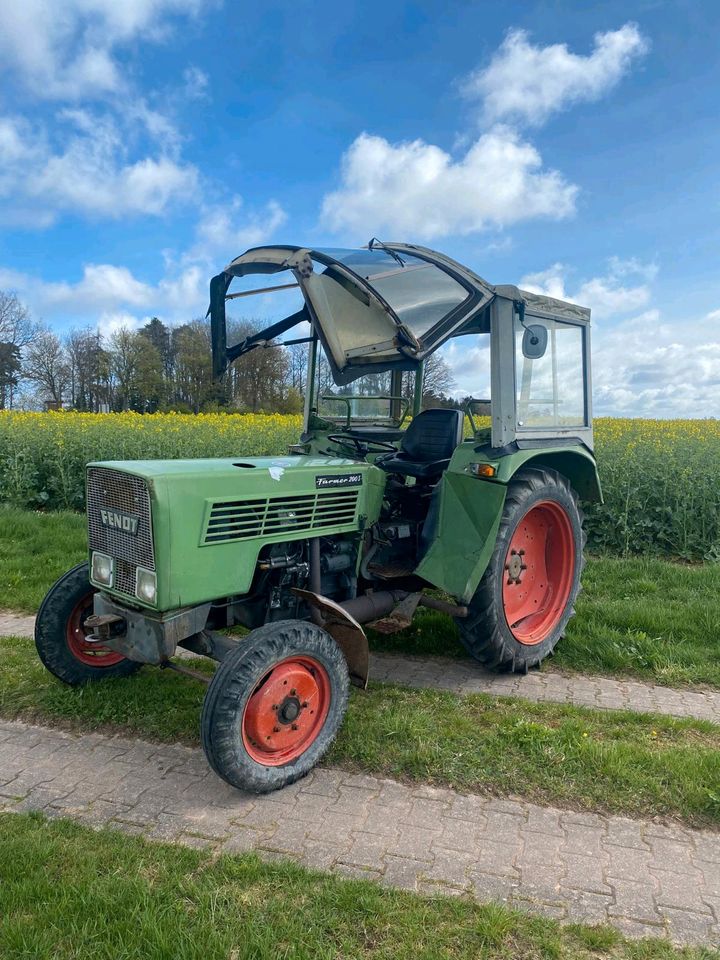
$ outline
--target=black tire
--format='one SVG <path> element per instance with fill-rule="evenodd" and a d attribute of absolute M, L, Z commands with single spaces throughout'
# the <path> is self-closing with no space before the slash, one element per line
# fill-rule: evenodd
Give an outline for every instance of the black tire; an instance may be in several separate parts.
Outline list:
<path fill-rule="evenodd" d="M 585 535 L 583 529 L 583 516 L 578 504 L 578 497 L 567 479 L 555 470 L 542 467 L 530 467 L 519 470 L 509 485 L 495 547 L 488 567 L 469 605 L 469 617 L 456 619 L 461 641 L 470 654 L 488 668 L 497 671 L 526 671 L 531 667 L 539 665 L 551 653 L 564 634 L 568 622 L 574 614 L 574 604 L 580 589 L 580 580 L 584 562 Z M 568 559 L 567 580 L 570 584 L 567 599 L 550 631 L 540 642 L 526 643 L 517 639 L 507 619 L 503 599 L 503 590 L 508 574 L 506 564 L 511 541 L 520 524 L 533 507 L 546 500 L 554 504 L 567 516 L 574 552 Z"/>
<path fill-rule="evenodd" d="M 92 614 L 92 596 L 97 592 L 89 580 L 88 562 L 76 566 L 62 576 L 51 588 L 43 600 L 36 619 L 35 630 L 35 642 L 38 654 L 45 667 L 58 678 L 69 685 L 78 685 L 102 679 L 125 677 L 138 670 L 141 664 L 124 658 L 117 662 L 115 656 L 108 656 L 108 663 L 102 666 L 102 656 L 98 656 L 98 667 L 80 660 L 73 651 L 68 638 L 68 625 L 78 609 L 85 610 L 83 601 L 87 601 L 87 615 Z"/>
<path fill-rule="evenodd" d="M 270 623 L 256 630 L 223 660 L 213 677 L 203 704 L 201 727 L 203 749 L 212 769 L 230 785 L 243 790 L 260 793 L 276 790 L 305 776 L 319 761 L 333 742 L 346 712 L 349 690 L 348 668 L 342 651 L 326 632 L 313 623 L 292 620 Z M 258 761 L 248 740 L 247 709 L 253 695 L 259 689 L 273 690 L 280 680 L 270 679 L 283 675 L 276 670 L 285 668 L 296 657 L 320 665 L 326 690 L 327 713 L 322 724 L 310 718 L 309 706 L 301 722 L 312 724 L 313 738 L 304 749 L 303 742 L 296 745 L 304 751 L 287 762 L 278 762 L 276 766 Z M 286 734 L 289 721 L 283 719 L 282 736 Z"/>

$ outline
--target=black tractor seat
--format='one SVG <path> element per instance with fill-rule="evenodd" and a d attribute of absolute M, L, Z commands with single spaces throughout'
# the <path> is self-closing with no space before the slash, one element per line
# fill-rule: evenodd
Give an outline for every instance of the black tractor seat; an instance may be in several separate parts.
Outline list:
<path fill-rule="evenodd" d="M 464 413 L 459 410 L 443 408 L 436 408 L 423 411 L 414 418 L 403 435 L 399 453 L 377 458 L 375 463 L 387 472 L 409 476 L 422 480 L 434 478 L 440 475 L 448 466 L 453 453 L 462 440 L 463 432 Z"/>

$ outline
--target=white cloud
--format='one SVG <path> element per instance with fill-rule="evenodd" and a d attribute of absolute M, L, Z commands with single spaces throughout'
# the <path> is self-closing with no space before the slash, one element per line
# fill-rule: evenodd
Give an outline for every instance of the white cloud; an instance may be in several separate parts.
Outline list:
<path fill-rule="evenodd" d="M 659 417 L 720 417 L 720 341 L 718 337 L 720 310 L 712 312 L 700 318 L 685 318 L 663 319 L 658 310 L 652 309 L 634 318 L 609 326 L 602 324 L 596 326 L 593 335 L 593 374 L 595 415 Z"/>
<path fill-rule="evenodd" d="M 196 230 L 196 242 L 185 256 L 185 260 L 196 260 L 204 263 L 213 262 L 219 257 L 223 265 L 246 249 L 268 241 L 287 220 L 287 214 L 276 200 L 271 200 L 259 210 L 246 210 L 243 199 L 237 195 L 227 203 L 202 207 Z"/>
<path fill-rule="evenodd" d="M 153 313 L 173 323 L 181 323 L 199 316 L 204 316 L 207 308 L 209 295 L 209 276 L 207 270 L 197 265 L 192 265 L 167 274 L 162 278 L 153 294 Z"/>
<path fill-rule="evenodd" d="M 12 291 L 16 293 L 26 293 L 30 279 L 29 275 L 14 269 L 0 267 L 0 290 L 7 291 Z"/>
<path fill-rule="evenodd" d="M 534 45 L 529 41 L 527 31 L 511 30 L 488 66 L 474 71 L 462 84 L 463 93 L 469 98 L 482 101 L 485 121 L 505 120 L 522 121 L 535 125 L 541 124 L 553 113 L 579 102 L 596 100 L 613 88 L 628 71 L 632 63 L 649 49 L 649 45 L 635 24 L 627 23 L 618 30 L 595 34 L 593 51 L 587 56 L 572 53 L 565 44 L 551 44 L 543 47 Z"/>
<path fill-rule="evenodd" d="M 582 285 L 577 292 L 575 299 L 581 304 L 590 306 L 596 319 L 603 317 L 629 313 L 645 307 L 649 303 L 651 295 L 649 287 L 644 284 L 628 287 L 617 284 L 617 279 L 611 276 L 607 278 L 593 278 Z"/>
<path fill-rule="evenodd" d="M 651 297 L 651 290 L 648 284 L 655 276 L 657 269 L 654 264 L 645 264 L 635 259 L 625 260 L 614 257 L 608 261 L 608 270 L 605 275 L 592 278 L 584 282 L 569 294 L 566 289 L 567 269 L 562 263 L 556 263 L 543 271 L 526 275 L 520 280 L 520 286 L 530 291 L 578 303 L 591 308 L 594 319 L 632 313 L 647 306 Z M 635 277 L 644 281 L 633 285 L 624 285 L 621 280 L 628 277 Z"/>
<path fill-rule="evenodd" d="M 173 119 L 168 115 L 150 107 L 145 99 L 138 97 L 118 100 L 115 105 L 117 113 L 117 122 L 121 123 L 126 129 L 141 131 L 143 135 L 150 138 L 167 155 L 178 158 L 184 137 L 178 129 Z"/>
<path fill-rule="evenodd" d="M 661 417 L 720 417 L 720 309 L 701 317 L 663 317 L 659 310 L 650 306 L 652 299 L 652 281 L 657 273 L 657 265 L 632 258 L 624 260 L 614 257 L 608 261 L 608 272 L 568 287 L 568 268 L 558 262 L 543 271 L 527 275 L 519 283 L 523 288 L 590 306 L 593 312 L 592 341 L 594 415 Z M 458 360 L 461 369 L 466 357 L 459 355 Z M 627 283 L 628 279 L 641 282 Z"/>
<path fill-rule="evenodd" d="M 160 41 L 169 33 L 172 16 L 197 15 L 209 0 L 0 0 L 0 61 L 6 71 L 13 71 L 36 96 L 48 99 L 76 99 L 82 97 L 97 97 L 123 89 L 122 70 L 116 56 L 118 48 L 138 38 L 144 41 Z"/>
<path fill-rule="evenodd" d="M 29 306 L 34 317 L 47 322 L 60 332 L 69 317 L 73 326 L 94 325 L 105 335 L 122 327 L 137 328 L 153 315 L 170 324 L 180 324 L 204 315 L 207 307 L 209 276 L 207 270 L 197 265 L 173 266 L 155 283 L 141 281 L 127 267 L 110 264 L 86 264 L 81 279 L 74 283 L 44 281 L 36 275 L 0 269 L 0 289 L 13 290 Z"/>
<path fill-rule="evenodd" d="M 501 227 L 534 217 L 563 218 L 574 213 L 577 187 L 567 182 L 558 171 L 543 169 L 541 156 L 533 145 L 522 140 L 517 133 L 506 127 L 496 127 L 484 134 L 457 160 L 439 147 L 420 140 L 393 144 L 381 137 L 363 133 L 355 140 L 342 158 L 340 188 L 323 198 L 322 225 L 333 231 L 345 230 L 363 239 L 380 232 L 427 239 L 454 234 L 466 234 L 492 226 Z"/>
<path fill-rule="evenodd" d="M 106 341 L 121 330 L 137 330 L 146 322 L 150 319 L 149 316 L 141 318 L 132 314 L 120 311 L 118 312 L 103 312 L 100 316 L 97 323 L 97 330 Z"/>
<path fill-rule="evenodd" d="M 178 110 L 178 100 L 201 97 L 208 81 L 204 72 L 191 65 L 184 70 L 182 91 L 164 91 L 161 110 L 151 105 L 158 92 L 140 96 L 123 61 L 123 45 L 139 46 L 166 40 L 180 17 L 194 16 L 216 0 L 0 0 L 0 72 L 15 80 L 37 100 L 76 101 L 105 100 L 101 109 L 63 108 L 53 115 L 28 119 L 32 114 L 0 116 L 0 223 L 46 228 L 63 213 L 104 218 L 162 214 L 176 201 L 197 201 L 199 174 L 193 165 L 182 161 L 180 154 L 183 138 L 171 115 Z"/>
<path fill-rule="evenodd" d="M 131 125 L 117 120 L 107 114 L 98 115 L 82 110 L 65 110 L 58 115 L 62 144 L 55 147 L 48 129 L 34 127 L 22 118 L 0 117 L 0 215 L 8 222 L 28 222 L 34 225 L 48 225 L 60 212 L 115 218 L 140 214 L 160 215 L 172 202 L 193 200 L 197 191 L 198 177 L 196 169 L 161 151 L 156 155 L 133 156 L 131 151 L 136 134 Z M 143 114 L 143 124 L 147 126 L 147 117 Z"/>
<path fill-rule="evenodd" d="M 455 384 L 452 394 L 459 399 L 468 396 L 472 396 L 478 399 L 490 399 L 490 353 L 489 336 L 461 337 L 450 341 L 441 351 L 442 357 L 451 368 Z"/>
<path fill-rule="evenodd" d="M 615 277 L 625 277 L 629 275 L 633 275 L 638 276 L 649 282 L 654 280 L 658 273 L 658 265 L 654 262 L 643 262 L 638 259 L 633 257 L 624 259 L 613 256 L 608 260 L 610 274 Z"/>
<path fill-rule="evenodd" d="M 497 121 L 542 123 L 552 112 L 579 101 L 595 100 L 618 83 L 633 61 L 648 48 L 637 26 L 629 23 L 617 30 L 596 34 L 594 51 L 585 57 L 570 52 L 565 44 L 534 47 L 523 30 L 511 30 L 488 66 L 474 72 L 462 83 L 465 96 L 483 102 L 484 132 L 468 146 L 467 136 L 458 141 L 452 153 L 421 139 L 393 143 L 380 136 L 364 132 L 355 139 L 341 159 L 340 186 L 323 198 L 320 224 L 332 232 L 345 232 L 364 239 L 373 232 L 429 239 L 503 227 L 533 218 L 561 219 L 574 213 L 578 188 L 556 170 L 546 168 L 538 150 L 512 127 Z"/>
<path fill-rule="evenodd" d="M 531 292 L 560 299 L 569 299 L 565 289 L 567 267 L 561 263 L 557 262 L 544 270 L 525 275 L 520 281 L 519 286 Z"/>
<path fill-rule="evenodd" d="M 208 301 L 210 276 L 246 247 L 267 241 L 286 216 L 278 204 L 271 202 L 260 211 L 248 211 L 244 218 L 237 216 L 243 206 L 239 197 L 229 204 L 229 213 L 222 208 L 205 208 L 196 230 L 197 242 L 189 252 L 174 255 L 166 251 L 164 273 L 156 283 L 139 280 L 126 266 L 103 263 L 91 263 L 84 266 L 81 278 L 74 283 L 43 281 L 40 277 L 14 270 L 0 268 L 0 289 L 12 289 L 28 304 L 34 316 L 60 327 L 69 316 L 75 325 L 89 323 L 99 328 L 104 335 L 123 327 L 137 328 L 151 316 L 157 316 L 169 324 L 183 323 L 205 314 Z M 277 303 L 254 303 L 262 315 L 271 314 L 277 309 Z"/>
<path fill-rule="evenodd" d="M 63 283 L 46 283 L 41 286 L 42 298 L 45 306 L 52 308 L 68 307 L 74 309 L 81 303 L 85 310 L 91 312 L 101 311 L 108 314 L 116 311 L 118 307 L 149 307 L 152 303 L 154 292 L 152 286 L 137 280 L 129 269 L 108 264 L 89 264 L 84 267 L 82 279 L 75 284 Z"/>

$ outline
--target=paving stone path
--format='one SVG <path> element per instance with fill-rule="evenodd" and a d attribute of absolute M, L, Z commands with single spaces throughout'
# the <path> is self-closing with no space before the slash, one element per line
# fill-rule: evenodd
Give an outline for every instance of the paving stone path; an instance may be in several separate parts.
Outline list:
<path fill-rule="evenodd" d="M 467 795 L 423 785 L 412 786 L 335 769 L 320 769 L 285 790 L 260 797 L 230 789 L 210 771 L 200 750 L 174 745 L 160 745 L 95 734 L 77 735 L 16 722 L 0 721 L 0 811 L 43 811 L 46 815 L 71 817 L 92 826 L 104 825 L 152 838 L 236 853 L 255 850 L 267 860 L 290 858 L 310 867 L 369 879 L 427 894 L 464 894 L 482 901 L 494 900 L 565 921 L 609 922 L 629 936 L 667 936 L 679 943 L 720 943 L 720 834 L 590 813 L 578 813 L 517 801 Z"/>
<path fill-rule="evenodd" d="M 446 690 L 462 695 L 473 693 L 485 693 L 497 696 L 520 697 L 532 701 L 565 703 L 602 709 L 627 709 L 638 712 L 704 719 L 720 724 L 720 691 L 708 690 L 674 689 L 649 683 L 593 676 L 567 676 L 550 672 L 533 672 L 525 676 L 517 674 L 497 675 L 484 670 L 477 664 L 471 661 L 437 657 L 413 657 L 376 653 L 371 655 L 370 677 L 375 680 L 392 682 L 418 688 L 432 688 Z M 0 636 L 33 636 L 34 618 L 0 610 Z"/>
<path fill-rule="evenodd" d="M 35 617 L 23 614 L 16 613 L 12 611 L 0 609 L 0 636 L 9 636 L 32 637 L 34 632 Z"/>
<path fill-rule="evenodd" d="M 588 675 L 563 675 L 558 673 L 534 671 L 526 675 L 491 673 L 472 661 L 437 657 L 414 657 L 376 653 L 371 656 L 371 679 L 420 688 L 446 689 L 457 694 L 485 693 L 497 696 L 517 697 L 540 702 L 557 702 L 601 709 L 625 709 L 640 713 L 654 713 L 680 717 L 703 719 L 720 724 L 720 690 L 676 689 L 645 682 Z"/>

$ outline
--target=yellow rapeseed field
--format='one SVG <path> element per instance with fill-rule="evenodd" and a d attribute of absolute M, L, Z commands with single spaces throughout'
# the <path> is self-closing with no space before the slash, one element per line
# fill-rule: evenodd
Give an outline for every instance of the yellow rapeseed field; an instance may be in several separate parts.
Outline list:
<path fill-rule="evenodd" d="M 203 414 L 199 415 L 172 413 L 148 415 L 132 413 L 95 414 L 70 412 L 48 413 L 0 412 L 0 498 L 19 504 L 78 509 L 83 507 L 85 464 L 94 460 L 107 460 L 271 455 L 286 451 L 289 444 L 296 441 L 301 431 L 301 417 L 280 415 Z"/>
<path fill-rule="evenodd" d="M 301 417 L 289 415 L 217 414 L 134 414 L 30 413 L 1 411 L 0 416 L 0 500 L 31 507 L 82 509 L 85 465 L 89 460 L 274 455 L 284 453 L 301 433 Z M 720 560 L 720 420 L 654 420 L 601 418 L 595 421 L 596 452 L 605 498 L 603 506 L 589 506 L 586 512 L 590 546 L 596 549 L 626 554 L 652 552 L 690 559 Z"/>

